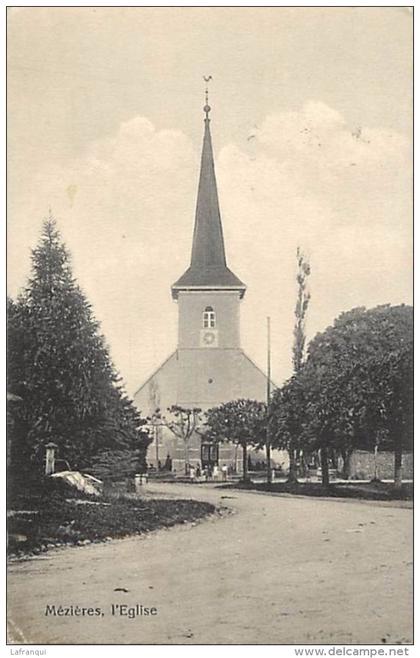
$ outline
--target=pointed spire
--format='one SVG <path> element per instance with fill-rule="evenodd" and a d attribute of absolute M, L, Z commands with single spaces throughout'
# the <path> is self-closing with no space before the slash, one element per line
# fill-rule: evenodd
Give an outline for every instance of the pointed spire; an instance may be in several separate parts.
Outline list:
<path fill-rule="evenodd" d="M 204 121 L 205 125 L 197 200 L 191 262 L 191 268 L 197 268 L 211 266 L 226 266 L 226 261 L 223 234 L 218 197 L 211 137 L 208 114 L 211 108 L 206 104 L 204 108 L 206 115 Z"/>
<path fill-rule="evenodd" d="M 205 124 L 195 219 L 192 250 L 190 267 L 184 274 L 172 287 L 172 293 L 175 299 L 180 289 L 199 288 L 225 288 L 239 290 L 242 298 L 246 287 L 227 267 L 221 218 L 219 205 L 210 127 L 209 113 L 211 109 L 208 103 L 208 82 L 212 77 L 203 78 L 206 83 L 204 111 L 205 115 L 204 124 Z"/>

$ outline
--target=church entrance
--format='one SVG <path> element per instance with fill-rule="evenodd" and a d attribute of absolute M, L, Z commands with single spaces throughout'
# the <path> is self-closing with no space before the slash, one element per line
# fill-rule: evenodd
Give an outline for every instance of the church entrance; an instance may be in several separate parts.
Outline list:
<path fill-rule="evenodd" d="M 219 459 L 219 448 L 218 444 L 212 443 L 202 443 L 201 448 L 201 461 L 203 469 L 207 468 L 211 471 L 213 470 L 214 466 L 218 465 Z"/>

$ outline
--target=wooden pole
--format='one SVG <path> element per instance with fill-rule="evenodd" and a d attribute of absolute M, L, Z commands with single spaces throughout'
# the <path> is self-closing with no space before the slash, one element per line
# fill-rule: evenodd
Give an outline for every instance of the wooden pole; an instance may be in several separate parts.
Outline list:
<path fill-rule="evenodd" d="M 159 444 L 159 434 L 158 427 L 155 420 L 154 429 L 155 446 L 156 458 L 156 469 L 157 473 L 159 469 L 158 465 L 159 463 L 159 447 L 158 442 Z"/>
<path fill-rule="evenodd" d="M 272 481 L 271 456 L 271 446 L 270 441 L 268 420 L 269 414 L 269 410 L 271 395 L 271 318 L 267 316 L 267 415 L 266 438 L 266 446 L 267 468 L 267 482 L 269 485 Z"/>
<path fill-rule="evenodd" d="M 55 452 L 58 446 L 50 441 L 49 443 L 45 445 L 46 452 L 45 461 L 45 475 L 52 475 L 55 471 Z"/>

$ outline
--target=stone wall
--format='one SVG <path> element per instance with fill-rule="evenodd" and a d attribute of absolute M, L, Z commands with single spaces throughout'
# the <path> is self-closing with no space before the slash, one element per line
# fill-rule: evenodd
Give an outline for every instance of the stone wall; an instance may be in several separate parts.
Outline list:
<path fill-rule="evenodd" d="M 374 478 L 375 468 L 375 464 L 373 452 L 357 450 L 353 452 L 350 458 L 350 478 L 355 479 L 368 480 Z M 393 479 L 394 475 L 394 453 L 380 450 L 377 454 L 377 460 L 378 478 L 384 480 L 389 479 Z M 413 479 L 414 462 L 413 461 L 413 453 L 404 453 L 402 459 L 402 479 Z"/>

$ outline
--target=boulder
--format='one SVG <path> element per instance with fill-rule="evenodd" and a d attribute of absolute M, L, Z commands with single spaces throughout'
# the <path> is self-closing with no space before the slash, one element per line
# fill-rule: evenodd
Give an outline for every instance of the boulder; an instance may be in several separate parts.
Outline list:
<path fill-rule="evenodd" d="M 68 470 L 55 473 L 49 476 L 49 477 L 54 479 L 55 481 L 60 480 L 71 487 L 76 489 L 80 492 L 89 495 L 100 496 L 102 493 L 102 481 L 90 475 L 84 474 L 78 471 L 70 471 Z"/>

